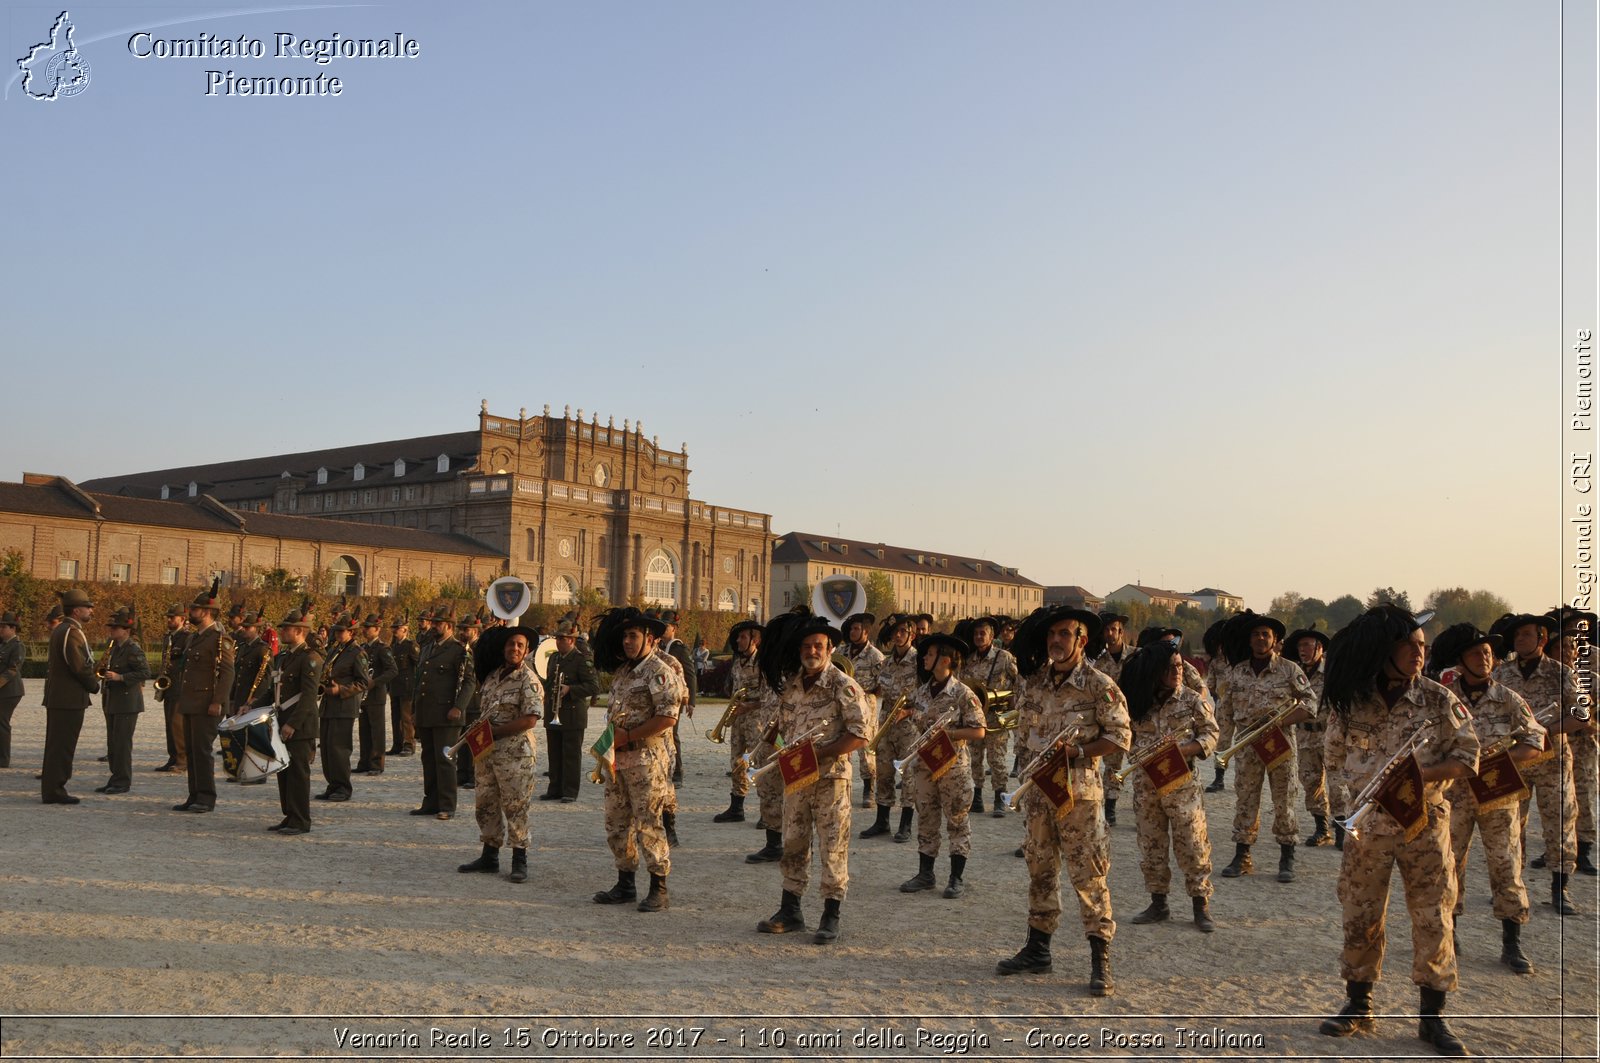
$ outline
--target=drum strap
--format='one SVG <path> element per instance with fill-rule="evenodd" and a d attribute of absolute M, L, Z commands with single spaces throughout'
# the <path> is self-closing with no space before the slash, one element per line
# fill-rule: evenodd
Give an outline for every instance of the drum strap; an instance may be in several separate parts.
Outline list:
<path fill-rule="evenodd" d="M 281 711 L 292 708 L 298 703 L 302 696 L 298 693 L 276 707 Z"/>

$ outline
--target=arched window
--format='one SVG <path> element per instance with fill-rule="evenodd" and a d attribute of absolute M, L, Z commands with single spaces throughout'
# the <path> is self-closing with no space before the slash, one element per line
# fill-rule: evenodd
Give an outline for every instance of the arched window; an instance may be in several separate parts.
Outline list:
<path fill-rule="evenodd" d="M 558 605 L 572 605 L 576 597 L 575 588 L 572 580 L 565 576 L 556 576 L 551 584 L 551 603 Z"/>
<path fill-rule="evenodd" d="M 721 593 L 718 599 L 716 607 L 718 611 L 736 611 L 738 604 L 738 597 L 736 593 L 732 588 L 728 588 Z"/>
<path fill-rule="evenodd" d="M 658 549 L 647 560 L 645 571 L 644 596 L 648 604 L 675 607 L 677 603 L 677 580 L 676 567 L 671 556 L 664 551 Z"/>
<path fill-rule="evenodd" d="M 349 556 L 341 555 L 335 559 L 328 569 L 328 593 L 346 595 L 358 595 L 362 594 L 359 562 Z"/>

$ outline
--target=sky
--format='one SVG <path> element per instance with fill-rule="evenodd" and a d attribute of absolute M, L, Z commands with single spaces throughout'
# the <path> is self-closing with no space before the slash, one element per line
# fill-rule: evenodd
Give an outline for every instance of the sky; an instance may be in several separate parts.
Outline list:
<path fill-rule="evenodd" d="M 121 3 L 68 9 L 89 83 L 72 97 L 29 99 L 15 61 L 46 39 L 61 7 L 5 3 L 2 123 L 11 164 L 0 169 L 0 317 L 9 437 L 0 479 L 35 472 L 96 476 L 475 428 L 480 399 L 500 414 L 572 406 L 688 446 L 695 498 L 772 514 L 773 526 L 994 559 L 1043 584 L 1227 589 L 1260 610 L 1287 589 L 1318 597 L 1467 585 L 1541 612 L 1560 596 L 1559 8 L 1501 0 L 1320 5 L 1249 2 L 741 2 L 734 0 L 317 5 Z M 416 58 L 312 60 L 274 55 L 277 35 L 415 39 Z M 340 77 L 340 96 L 207 96 L 209 69 L 247 77 Z M 264 58 L 136 58 L 129 38 L 153 39 L 260 38 Z"/>

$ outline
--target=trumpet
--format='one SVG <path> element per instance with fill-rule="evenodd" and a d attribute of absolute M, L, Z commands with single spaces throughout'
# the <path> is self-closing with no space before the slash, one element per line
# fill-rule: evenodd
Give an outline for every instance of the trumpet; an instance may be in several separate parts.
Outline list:
<path fill-rule="evenodd" d="M 1119 783 L 1123 782 L 1128 776 L 1163 753 L 1168 745 L 1180 746 L 1192 737 L 1192 728 L 1185 728 L 1181 732 L 1165 735 L 1138 751 L 1130 754 L 1123 768 L 1113 773 L 1113 778 Z"/>
<path fill-rule="evenodd" d="M 1074 733 L 1076 725 L 1070 725 L 1065 728 L 1033 758 L 1021 774 L 1023 780 L 1016 790 L 1002 793 L 999 798 L 1012 811 L 1019 810 L 1019 800 L 1034 784 L 1032 776 L 1054 753 L 1063 743 L 1079 741 Z"/>
<path fill-rule="evenodd" d="M 901 694 L 890 707 L 866 748 L 867 754 L 874 754 L 879 744 L 885 735 L 895 724 L 893 717 L 909 701 L 910 691 Z"/>
<path fill-rule="evenodd" d="M 749 782 L 753 784 L 761 777 L 779 764 L 779 749 L 775 749 L 771 756 L 758 768 L 747 769 Z M 803 735 L 791 743 L 785 745 L 798 745 L 818 737 L 827 729 L 828 724 L 822 724 Z"/>
<path fill-rule="evenodd" d="M 1359 826 L 1377 805 L 1377 798 L 1386 785 L 1391 775 L 1407 760 L 1431 741 L 1433 736 L 1425 734 L 1426 725 L 1411 735 L 1400 749 L 1368 783 L 1353 800 L 1355 811 L 1342 822 L 1346 834 L 1359 840 Z"/>
<path fill-rule="evenodd" d="M 1020 706 L 995 713 L 996 725 L 989 730 L 998 731 L 1012 730 L 1017 727 L 1020 719 Z"/>
<path fill-rule="evenodd" d="M 169 689 L 172 683 L 171 675 L 164 674 L 154 679 L 153 688 L 156 693 L 163 693 Z"/>
<path fill-rule="evenodd" d="M 98 678 L 104 679 L 110 670 L 109 664 L 112 650 L 112 646 L 108 643 L 105 652 L 104 658 L 99 662 L 95 668 L 94 673 Z"/>
<path fill-rule="evenodd" d="M 908 763 L 917 755 L 918 751 L 932 739 L 934 735 L 949 725 L 955 718 L 956 710 L 952 709 L 939 718 L 916 739 L 909 748 L 905 757 L 893 761 L 896 784 L 900 782 L 904 767 Z"/>
<path fill-rule="evenodd" d="M 736 689 L 730 696 L 729 704 L 714 727 L 706 732 L 707 738 L 713 743 L 722 744 L 726 742 L 725 732 L 741 709 L 741 701 L 748 696 L 750 689 L 747 685 Z"/>
<path fill-rule="evenodd" d="M 1216 767 L 1220 770 L 1225 769 L 1230 759 L 1237 755 L 1238 751 L 1249 745 L 1268 731 L 1279 724 L 1299 706 L 1295 703 L 1290 703 L 1272 714 L 1263 721 L 1240 736 L 1236 742 L 1225 750 L 1216 753 Z"/>

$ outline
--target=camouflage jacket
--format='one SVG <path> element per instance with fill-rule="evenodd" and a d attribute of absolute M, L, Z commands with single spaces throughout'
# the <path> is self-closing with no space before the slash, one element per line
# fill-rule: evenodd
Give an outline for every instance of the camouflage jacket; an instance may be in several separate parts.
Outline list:
<path fill-rule="evenodd" d="M 1218 711 L 1219 726 L 1233 734 L 1242 734 L 1271 715 L 1295 703 L 1315 717 L 1318 705 L 1311 697 L 1311 687 L 1300 666 L 1275 653 L 1259 676 L 1255 672 L 1249 659 L 1229 668 L 1221 682 L 1222 698 Z"/>
<path fill-rule="evenodd" d="M 1018 732 L 1029 755 L 1037 755 L 1059 737 L 1079 746 L 1104 737 L 1125 751 L 1132 743 L 1131 726 L 1125 697 L 1114 681 L 1082 660 L 1072 671 L 1061 676 L 1047 665 L 1026 681 L 1018 695 L 1020 712 Z M 1098 757 L 1079 757 L 1069 762 L 1071 789 L 1079 800 L 1099 800 L 1102 792 Z"/>
<path fill-rule="evenodd" d="M 986 727 L 983 709 L 973 691 L 958 679 L 951 677 L 936 694 L 933 690 L 933 680 L 919 684 L 908 704 L 914 711 L 911 721 L 918 735 L 941 720 L 947 714 L 952 714 L 952 718 L 942 726 L 947 729 Z M 957 755 L 954 770 L 970 769 L 968 742 L 964 740 L 954 740 Z"/>
<path fill-rule="evenodd" d="M 866 722 L 866 697 L 859 684 L 829 663 L 808 691 L 800 674 L 791 678 L 780 694 L 777 715 L 778 730 L 786 743 L 792 743 L 816 730 L 814 741 L 818 746 L 830 744 L 847 732 L 864 739 L 871 735 Z M 820 777 L 828 779 L 847 779 L 851 778 L 850 757 L 830 758 L 819 763 Z"/>

